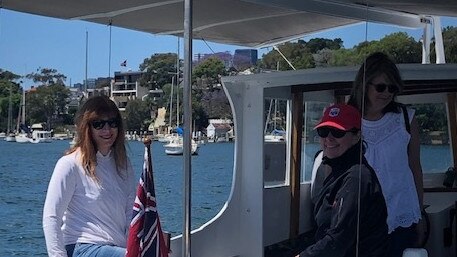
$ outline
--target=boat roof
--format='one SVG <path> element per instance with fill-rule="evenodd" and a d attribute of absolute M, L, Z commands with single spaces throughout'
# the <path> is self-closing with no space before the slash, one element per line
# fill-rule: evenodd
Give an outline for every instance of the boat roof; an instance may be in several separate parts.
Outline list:
<path fill-rule="evenodd" d="M 334 67 L 318 68 L 277 72 L 256 74 L 241 76 L 230 76 L 222 78 L 223 84 L 236 86 L 241 84 L 262 87 L 266 90 L 266 95 L 275 98 L 289 98 L 293 92 L 306 92 L 328 90 L 335 90 L 335 95 L 348 95 L 352 87 L 359 66 L 346 66 L 344 67 Z M 401 74 L 404 84 L 404 88 L 401 95 L 409 95 L 426 94 L 446 92 L 457 92 L 457 64 L 422 64 L 414 63 L 412 64 L 398 64 L 397 66 Z"/>
<path fill-rule="evenodd" d="M 457 1 L 451 0 L 398 0 L 394 1 L 376 0 L 366 2 L 355 0 L 335 0 L 331 1 L 313 0 L 193 0 L 193 38 L 221 43 L 252 47 L 259 47 L 277 44 L 301 37 L 313 33 L 358 23 L 364 21 L 369 21 L 389 24 L 412 28 L 419 28 L 424 27 L 430 15 L 457 17 Z M 2 8 L 20 12 L 71 20 L 79 20 L 120 27 L 156 34 L 165 35 L 183 36 L 184 27 L 184 0 L 98 0 L 94 1 L 84 0 L 75 1 L 71 0 L 2 0 Z"/>

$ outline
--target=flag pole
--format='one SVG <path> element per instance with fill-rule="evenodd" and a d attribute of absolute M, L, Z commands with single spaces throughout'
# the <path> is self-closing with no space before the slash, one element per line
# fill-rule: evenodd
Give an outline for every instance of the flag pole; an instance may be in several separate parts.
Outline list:
<path fill-rule="evenodd" d="M 147 178 L 145 179 L 151 179 L 152 184 L 155 185 L 152 173 L 152 164 L 151 149 L 150 149 L 152 141 L 149 137 L 146 137 L 146 138 L 143 143 L 144 143 L 147 155 L 148 164 L 147 171 Z"/>
<path fill-rule="evenodd" d="M 157 206 L 154 182 L 152 166 L 152 159 L 150 146 L 152 142 L 151 138 L 147 137 L 143 142 L 145 146 L 144 163 L 143 170 L 137 189 L 136 197 L 133 206 L 133 216 L 130 224 L 125 257 L 136 257 L 140 256 L 157 257 L 168 257 L 169 251 L 169 244 L 168 240 L 169 236 L 167 233 L 167 243 L 165 240 L 165 236 L 161 227 Z"/>

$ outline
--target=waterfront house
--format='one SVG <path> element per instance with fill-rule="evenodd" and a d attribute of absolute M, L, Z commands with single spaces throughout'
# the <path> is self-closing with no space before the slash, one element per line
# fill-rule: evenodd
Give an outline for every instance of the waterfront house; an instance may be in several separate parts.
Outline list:
<path fill-rule="evenodd" d="M 232 131 L 231 120 L 215 119 L 210 119 L 209 122 L 210 123 L 207 128 L 207 137 L 209 142 L 218 142 L 229 141 L 232 136 L 234 135 L 230 135 L 230 131 Z"/>

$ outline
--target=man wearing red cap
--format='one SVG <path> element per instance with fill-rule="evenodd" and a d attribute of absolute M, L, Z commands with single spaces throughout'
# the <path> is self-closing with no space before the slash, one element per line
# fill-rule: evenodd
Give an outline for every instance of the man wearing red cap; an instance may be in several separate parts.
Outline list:
<path fill-rule="evenodd" d="M 313 187 L 311 195 L 314 206 L 314 213 L 316 225 L 315 243 L 307 248 L 300 256 L 313 256 L 352 257 L 356 256 L 367 257 L 385 257 L 387 248 L 387 211 L 385 201 L 375 173 L 363 156 L 363 149 L 360 130 L 361 124 L 361 116 L 357 109 L 348 105 L 338 104 L 329 107 L 325 110 L 324 115 L 319 123 L 315 128 L 320 138 L 320 143 L 323 153 L 322 163 L 317 170 L 317 174 L 328 174 L 324 179 L 315 181 L 318 185 Z"/>

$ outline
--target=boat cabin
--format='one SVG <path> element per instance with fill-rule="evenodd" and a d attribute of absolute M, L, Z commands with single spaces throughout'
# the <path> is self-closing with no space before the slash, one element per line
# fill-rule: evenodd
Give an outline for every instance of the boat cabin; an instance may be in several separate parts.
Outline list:
<path fill-rule="evenodd" d="M 233 110 L 235 129 L 235 155 L 232 190 L 229 198 L 219 214 L 200 228 L 192 232 L 192 255 L 197 256 L 295 256 L 310 244 L 313 237 L 313 210 L 310 199 L 310 187 L 312 183 L 312 167 L 315 154 L 319 147 L 313 128 L 319 120 L 325 107 L 336 102 L 344 102 L 350 93 L 358 67 L 339 67 L 335 68 L 324 68 L 227 77 L 222 78 L 223 85 Z M 398 66 L 405 84 L 404 91 L 398 98 L 399 102 L 415 106 L 423 104 L 437 105 L 444 110 L 442 114 L 447 122 L 449 140 L 439 148 L 440 154 L 422 159 L 425 192 L 424 201 L 428 223 L 426 248 L 430 256 L 455 256 L 455 235 L 451 232 L 457 229 L 455 222 L 451 222 L 455 212 L 457 197 L 457 190 L 453 179 L 449 188 L 443 185 L 447 169 L 454 166 L 456 162 L 457 130 L 456 114 L 457 108 L 457 64 L 400 64 Z M 286 140 L 280 143 L 266 141 L 263 134 L 268 104 L 272 98 L 285 104 L 286 130 Z M 181 236 L 172 239 L 173 256 L 181 256 Z M 423 148 L 421 153 L 428 153 Z"/>

